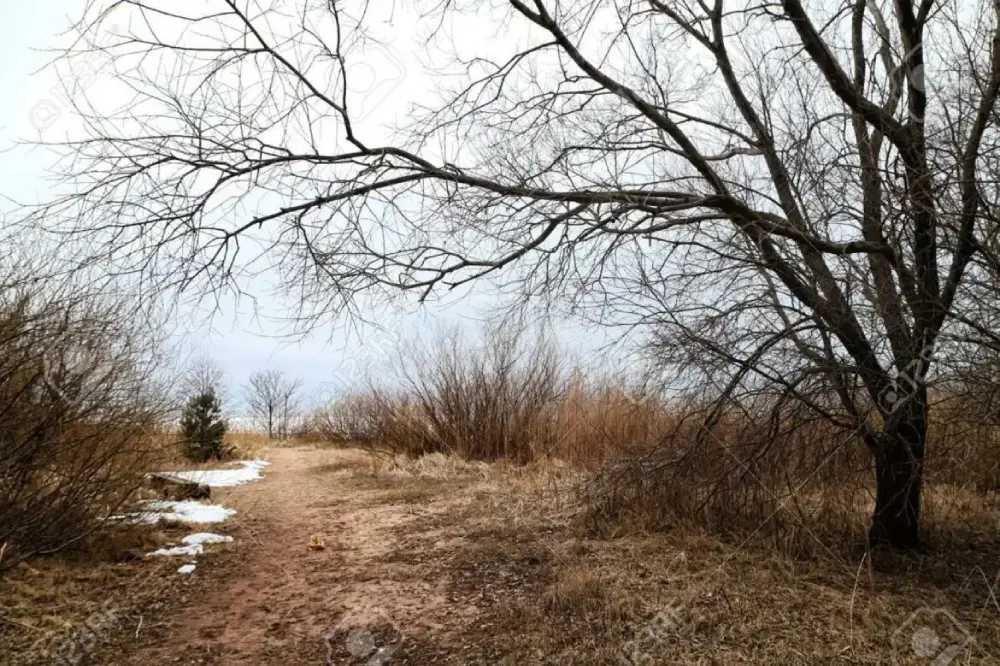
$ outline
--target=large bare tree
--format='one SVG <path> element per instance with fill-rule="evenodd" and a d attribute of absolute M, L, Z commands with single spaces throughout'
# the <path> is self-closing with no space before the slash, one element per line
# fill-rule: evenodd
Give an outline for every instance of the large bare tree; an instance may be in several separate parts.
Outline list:
<path fill-rule="evenodd" d="M 111 110 L 74 91 L 86 134 L 72 143 L 66 174 L 72 193 L 43 210 L 47 225 L 87 240 L 90 258 L 145 275 L 154 285 L 219 284 L 234 277 L 241 242 L 264 247 L 308 317 L 349 308 L 357 295 L 410 290 L 424 297 L 489 275 L 530 293 L 558 293 L 606 315 L 629 311 L 657 324 L 668 351 L 693 381 L 711 376 L 723 401 L 739 387 L 768 385 L 854 434 L 870 451 L 878 487 L 870 539 L 901 548 L 917 545 L 928 416 L 927 383 L 943 333 L 955 345 L 997 344 L 992 309 L 981 298 L 996 269 L 997 94 L 1000 89 L 999 3 L 986 1 L 870 0 L 727 2 L 716 0 L 437 2 L 392 3 L 396 23 L 421 32 L 440 87 L 436 104 L 422 98 L 390 142 L 366 132 L 350 76 L 384 7 L 319 0 L 213 0 L 182 7 L 165 0 L 92 1 L 68 62 L 106 62 L 135 97 Z M 503 39 L 479 40 L 484 27 Z"/>

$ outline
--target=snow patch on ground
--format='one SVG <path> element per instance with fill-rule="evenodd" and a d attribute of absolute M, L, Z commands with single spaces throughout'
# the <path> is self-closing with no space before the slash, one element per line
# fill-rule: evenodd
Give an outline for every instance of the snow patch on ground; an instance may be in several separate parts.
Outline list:
<path fill-rule="evenodd" d="M 163 472 L 162 474 L 179 479 L 213 487 L 232 487 L 260 479 L 263 468 L 270 464 L 267 460 L 240 461 L 241 469 L 179 471 Z"/>
<path fill-rule="evenodd" d="M 183 543 L 188 545 L 201 544 L 209 544 L 228 543 L 233 541 L 233 537 L 220 535 L 212 533 L 196 533 L 187 536 L 182 539 Z"/>
<path fill-rule="evenodd" d="M 182 556 L 193 557 L 203 554 L 205 551 L 204 544 L 216 544 L 232 542 L 233 538 L 229 536 L 225 536 L 212 533 L 196 533 L 186 536 L 181 540 L 184 545 L 180 545 L 166 548 L 162 548 L 147 554 L 147 557 L 178 557 Z"/>
<path fill-rule="evenodd" d="M 178 568 L 177 572 L 181 574 L 189 574 L 193 572 L 196 568 L 196 564 L 192 563 L 188 563 Z"/>
<path fill-rule="evenodd" d="M 204 549 L 201 543 L 195 543 L 187 545 L 168 548 L 162 548 L 148 554 L 147 557 L 165 557 L 188 556 L 195 556 L 203 553 Z"/>
<path fill-rule="evenodd" d="M 140 522 L 155 524 L 164 521 L 173 521 L 185 523 L 215 523 L 222 522 L 236 514 L 236 511 L 219 505 L 207 504 L 192 500 L 179 501 L 161 500 L 145 501 L 143 511 L 132 516 Z"/>

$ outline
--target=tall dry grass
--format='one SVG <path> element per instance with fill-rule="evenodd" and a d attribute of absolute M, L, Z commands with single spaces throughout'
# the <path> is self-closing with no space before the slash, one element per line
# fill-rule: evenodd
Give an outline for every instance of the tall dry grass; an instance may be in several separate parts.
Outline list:
<path fill-rule="evenodd" d="M 864 480 L 869 473 L 867 454 L 854 434 L 829 427 L 825 421 L 788 416 L 787 422 L 777 424 L 755 418 L 742 410 L 723 414 L 710 428 L 705 425 L 706 413 L 696 405 L 674 406 L 671 429 L 654 445 L 643 451 L 626 452 L 605 462 L 581 489 L 587 522 L 595 529 L 606 532 L 688 529 L 694 528 L 737 540 L 748 538 L 769 542 L 784 552 L 799 555 L 816 554 L 832 542 L 864 539 L 865 512 L 859 509 L 870 500 Z"/>
<path fill-rule="evenodd" d="M 675 415 L 664 402 L 642 391 L 631 387 L 620 377 L 603 377 L 590 380 L 584 372 L 578 370 L 572 373 L 566 389 L 560 396 L 555 406 L 554 418 L 551 423 L 553 446 L 546 454 L 561 460 L 590 467 L 598 465 L 608 458 L 619 456 L 626 452 L 646 450 L 664 438 L 673 427 Z"/>
<path fill-rule="evenodd" d="M 708 426 L 705 410 L 695 405 L 674 406 L 672 427 L 655 446 L 608 459 L 580 490 L 585 519 L 591 528 L 605 533 L 697 529 L 739 542 L 759 542 L 793 557 L 847 559 L 851 553 L 867 548 L 867 532 L 875 497 L 873 462 L 858 434 L 801 410 L 784 409 L 777 418 L 772 404 L 749 409 L 746 404 L 726 411 Z M 972 428 L 965 410 L 939 409 L 932 411 L 924 486 L 923 529 L 929 545 L 981 543 L 996 537 L 996 471 L 999 458 L 996 427 L 979 421 Z"/>

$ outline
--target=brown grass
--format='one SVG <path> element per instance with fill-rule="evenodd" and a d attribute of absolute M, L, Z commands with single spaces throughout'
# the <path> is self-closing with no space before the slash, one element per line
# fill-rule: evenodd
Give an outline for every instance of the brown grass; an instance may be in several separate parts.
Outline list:
<path fill-rule="evenodd" d="M 939 397 L 931 425 L 923 523 L 930 552 L 908 556 L 868 552 L 864 542 L 874 494 L 868 454 L 855 436 L 793 410 L 768 421 L 734 410 L 715 415 L 709 426 L 699 405 L 668 404 L 610 381 L 588 381 L 581 372 L 564 372 L 559 356 L 545 344 L 524 349 L 517 339 L 469 351 L 455 343 L 415 358 L 404 374 L 404 390 L 376 388 L 327 406 L 299 435 L 299 442 L 333 443 L 340 449 L 329 464 L 312 471 L 364 496 L 373 509 L 441 507 L 427 543 L 429 559 L 446 556 L 456 596 L 480 594 L 478 624 L 456 628 L 468 643 L 482 647 L 483 663 L 804 663 L 922 663 L 911 647 L 915 617 L 941 635 L 969 632 L 977 642 L 963 648 L 963 663 L 988 663 L 1000 650 L 1000 539 L 996 527 L 1000 512 L 1000 425 L 969 397 Z M 10 587 L 14 605 L 1 611 L 23 642 L 27 633 L 54 631 L 39 618 L 40 598 Z M 227 433 L 235 458 L 256 458 L 269 443 L 260 432 Z M 105 563 L 119 556 L 112 552 L 94 558 Z M 422 541 L 408 532 L 407 548 Z"/>
<path fill-rule="evenodd" d="M 299 433 L 300 441 L 360 445 L 374 453 L 390 456 L 399 454 L 415 457 L 436 453 L 453 454 L 468 460 L 492 461 L 505 460 L 519 465 L 548 457 L 571 461 L 579 465 L 596 465 L 611 454 L 656 443 L 668 430 L 672 418 L 659 402 L 644 395 L 626 390 L 624 382 L 586 380 L 584 372 L 569 369 L 564 356 L 547 340 L 526 341 L 522 331 L 489 330 L 481 346 L 468 346 L 459 335 L 445 335 L 427 347 L 411 349 L 402 359 L 392 386 L 372 386 L 366 391 L 342 396 L 313 413 Z"/>
<path fill-rule="evenodd" d="M 244 460 L 260 458 L 267 448 L 275 445 L 274 441 L 268 438 L 266 433 L 254 431 L 236 430 L 226 432 L 225 445 L 231 452 L 231 457 L 235 459 Z"/>
<path fill-rule="evenodd" d="M 184 591 L 192 580 L 175 574 L 175 569 L 182 563 L 173 558 L 145 558 L 145 553 L 177 542 L 192 531 L 191 525 L 164 522 L 154 526 L 110 523 L 89 534 L 72 548 L 49 556 L 35 557 L 0 575 L 0 663 L 48 666 L 54 663 L 100 663 L 87 660 L 121 648 L 121 643 L 149 627 L 152 618 L 183 598 Z M 221 467 L 219 462 L 193 463 L 184 458 L 173 436 L 161 435 L 161 443 L 169 453 L 157 461 L 165 469 L 204 469 Z M 232 434 L 240 458 L 263 455 L 266 440 L 253 433 Z M 200 559 L 199 567 L 205 570 L 206 562 Z"/>
<path fill-rule="evenodd" d="M 223 448 L 223 460 L 211 460 L 200 463 L 193 462 L 184 455 L 183 444 L 179 433 L 166 433 L 161 436 L 161 445 L 166 453 L 165 459 L 159 465 L 167 465 L 177 469 L 211 469 L 225 467 L 227 463 L 237 461 L 255 459 L 261 457 L 266 449 L 277 444 L 264 433 L 248 430 L 226 431 Z"/>
<path fill-rule="evenodd" d="M 793 414 L 779 426 L 741 414 L 724 414 L 711 429 L 705 427 L 701 410 L 693 409 L 673 412 L 668 432 L 654 447 L 629 451 L 608 459 L 580 488 L 586 525 L 600 533 L 611 535 L 640 531 L 705 530 L 737 544 L 747 540 L 766 545 L 789 557 L 843 562 L 864 549 L 875 493 L 871 462 L 863 443 L 853 433 L 841 431 L 822 421 L 802 419 Z M 936 411 L 925 483 L 923 527 L 930 548 L 965 543 L 974 548 L 984 533 L 995 532 L 998 494 L 986 482 L 998 453 L 989 436 L 958 438 L 948 413 Z"/>
<path fill-rule="evenodd" d="M 174 534 L 169 527 L 142 527 L 125 530 L 107 530 L 80 543 L 73 551 L 55 556 L 35 558 L 16 567 L 0 578 L 0 654 L 5 655 L 4 664 L 54 664 L 61 658 L 69 660 L 75 655 L 86 663 L 84 654 L 120 639 L 125 625 L 134 633 L 140 614 L 159 609 L 171 595 L 173 588 L 180 583 L 179 577 L 161 575 L 176 568 L 177 563 L 163 559 L 153 562 L 142 559 L 142 554 L 176 540 L 188 531 L 186 527 Z"/>
<path fill-rule="evenodd" d="M 837 557 L 796 558 L 777 552 L 765 542 L 724 540 L 695 526 L 679 525 L 656 533 L 633 527 L 611 538 L 588 529 L 576 490 L 587 472 L 554 458 L 523 465 L 470 461 L 448 455 L 373 457 L 356 449 L 337 449 L 309 472 L 328 477 L 355 507 L 398 516 L 395 530 L 383 540 L 388 550 L 369 566 L 377 571 L 388 562 L 423 562 L 444 579 L 448 598 L 455 607 L 473 606 L 474 614 L 447 614 L 443 629 L 431 635 L 407 633 L 405 649 L 393 663 L 534 664 L 814 664 L 928 664 L 911 650 L 913 634 L 925 624 L 939 635 L 945 648 L 968 632 L 974 639 L 953 663 L 993 663 L 1000 652 L 1000 542 L 994 532 L 982 534 L 975 549 L 966 534 L 942 541 L 928 554 L 908 557 L 839 549 Z M 91 599 L 129 594 L 116 572 L 141 573 L 131 565 L 88 564 L 74 571 L 74 561 L 63 557 L 40 560 L 45 582 L 27 593 L 15 589 L 34 575 L 23 569 L 0 582 L 0 615 L 41 627 L 51 637 L 70 624 L 77 626 L 93 612 Z M 937 503 L 968 510 L 982 502 L 981 493 L 941 485 L 929 499 L 928 518 L 935 521 Z M 35 630 L 0 627 L 0 648 L 31 649 Z M 331 519 L 345 511 L 343 498 L 330 505 Z M 49 619 L 44 610 L 56 596 L 61 604 Z M 139 616 L 129 615 L 128 633 L 133 631 Z M 159 604 L 150 596 L 129 601 Z"/>
<path fill-rule="evenodd" d="M 659 442 L 670 430 L 676 417 L 658 401 L 648 396 L 628 392 L 622 383 L 615 384 L 605 380 L 594 382 L 588 380 L 579 370 L 571 376 L 567 389 L 560 397 L 555 408 L 555 419 L 552 425 L 554 446 L 546 452 L 549 456 L 587 466 L 596 465 L 625 451 L 646 448 Z"/>
<path fill-rule="evenodd" d="M 399 456 L 423 460 L 442 454 L 469 461 L 496 461 L 519 465 L 558 460 L 590 475 L 577 487 L 584 523 L 597 533 L 612 536 L 638 532 L 688 529 L 705 530 L 737 544 L 749 538 L 794 558 L 844 560 L 863 548 L 874 499 L 873 472 L 868 452 L 858 436 L 804 412 L 788 408 L 775 421 L 769 402 L 721 412 L 708 419 L 705 407 L 694 404 L 669 404 L 638 392 L 626 390 L 622 381 L 588 381 L 580 371 L 561 375 L 559 356 L 551 347 L 537 346 L 524 353 L 517 339 L 491 346 L 491 353 L 463 350 L 454 340 L 431 355 L 415 356 L 407 373 L 409 389 L 355 395 L 326 409 L 328 431 L 341 447 L 352 441 L 393 461 Z M 957 401 L 938 401 L 931 425 L 925 501 L 926 536 L 930 546 L 965 539 L 972 544 L 995 520 L 1000 462 L 1000 427 Z M 521 375 L 519 362 L 538 370 Z"/>
<path fill-rule="evenodd" d="M 450 598 L 475 600 L 480 612 L 470 621 L 449 626 L 448 644 L 470 650 L 441 653 L 433 645 L 446 638 L 437 635 L 425 645 L 417 636 L 402 663 L 567 664 L 590 666 L 609 664 L 887 664 L 931 663 L 912 650 L 913 636 L 923 626 L 935 631 L 941 640 L 939 651 L 964 640 L 964 631 L 974 639 L 952 663 L 995 663 L 1000 654 L 1000 542 L 995 533 L 983 534 L 977 549 L 967 540 L 941 540 L 934 551 L 921 555 L 903 556 L 836 548 L 838 556 L 803 559 L 785 555 L 757 540 L 734 542 L 689 525 L 653 533 L 634 528 L 607 539 L 568 517 L 582 508 L 572 500 L 580 472 L 551 461 L 525 466 L 476 463 L 441 455 L 418 460 L 396 459 L 353 472 L 361 487 L 374 478 L 395 482 L 437 484 L 443 475 L 464 480 L 465 486 L 447 493 L 429 493 L 421 509 L 434 519 L 426 525 L 405 522 L 397 536 L 401 552 L 386 557 L 448 562 L 445 574 L 453 580 Z M 941 487 L 929 500 L 929 520 L 937 503 L 975 502 L 974 495 L 944 497 L 958 492 Z"/>

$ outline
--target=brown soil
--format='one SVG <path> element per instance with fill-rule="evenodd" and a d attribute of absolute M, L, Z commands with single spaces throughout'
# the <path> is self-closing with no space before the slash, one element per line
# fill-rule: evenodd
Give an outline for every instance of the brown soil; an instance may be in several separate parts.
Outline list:
<path fill-rule="evenodd" d="M 219 578 L 205 581 L 205 596 L 176 615 L 132 653 L 125 663 L 140 666 L 156 663 L 185 664 L 299 664 L 350 663 L 361 650 L 353 644 L 363 637 L 356 631 L 369 631 L 377 644 L 389 648 L 413 635 L 427 635 L 445 628 L 458 618 L 475 615 L 475 606 L 448 597 L 448 581 L 437 562 L 414 550 L 411 557 L 400 551 L 397 536 L 409 523 L 436 518 L 442 507 L 377 502 L 380 489 L 363 490 L 354 478 L 368 462 L 334 451 L 306 449 L 275 449 L 269 455 L 271 462 L 263 481 L 216 493 L 226 505 L 237 508 L 241 517 L 237 538 L 245 544 L 242 555 L 207 575 Z M 403 649 L 398 649 L 393 662 L 401 662 Z"/>

